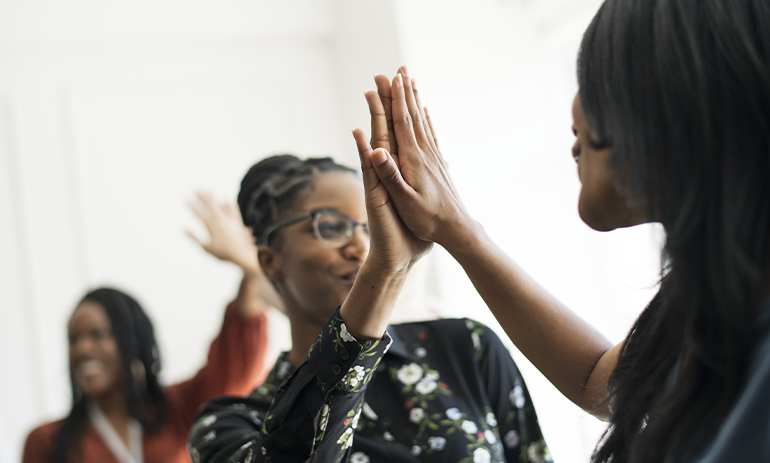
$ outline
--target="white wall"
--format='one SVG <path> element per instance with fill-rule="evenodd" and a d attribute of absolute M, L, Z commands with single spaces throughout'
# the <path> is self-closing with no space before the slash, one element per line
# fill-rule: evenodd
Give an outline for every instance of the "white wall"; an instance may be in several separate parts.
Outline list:
<path fill-rule="evenodd" d="M 483 0 L 472 2 L 315 0 L 283 2 L 244 0 L 217 2 L 170 0 L 107 2 L 92 0 L 5 0 L 0 3 L 0 367 L 0 442 L 9 441 L 12 462 L 18 460 L 24 436 L 35 424 L 60 417 L 68 408 L 65 323 L 76 301 L 90 285 L 115 284 L 138 296 L 154 320 L 164 359 L 164 377 L 169 383 L 190 375 L 199 366 L 239 278 L 236 270 L 209 258 L 182 234 L 185 228 L 198 225 L 184 205 L 196 188 L 208 188 L 222 198 L 234 198 L 243 172 L 261 156 L 286 151 L 306 155 L 330 154 L 353 166 L 357 161 L 349 129 L 369 126 L 363 92 L 373 87 L 372 74 L 393 72 L 401 62 L 409 62 L 437 125 L 442 146 L 468 207 L 510 254 L 549 288 L 615 341 L 619 341 L 652 293 L 658 264 L 650 228 L 597 234 L 580 223 L 575 206 L 579 185 L 571 158 L 570 105 L 575 91 L 574 62 L 581 34 L 599 4 L 598 0 Z M 401 303 L 398 319 L 432 316 L 436 307 L 449 316 L 471 316 L 494 326 L 494 322 L 461 270 L 439 249 L 417 269 Z M 548 441 L 558 462 L 585 461 L 602 426 L 567 402 L 516 352 L 534 396 Z M 286 321 L 273 315 L 273 354 L 288 345 Z"/>

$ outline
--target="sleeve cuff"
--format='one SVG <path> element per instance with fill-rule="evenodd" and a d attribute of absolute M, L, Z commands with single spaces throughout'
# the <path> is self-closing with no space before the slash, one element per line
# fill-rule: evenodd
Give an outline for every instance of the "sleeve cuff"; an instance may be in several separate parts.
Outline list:
<path fill-rule="evenodd" d="M 387 331 L 381 340 L 360 340 L 349 333 L 345 324 L 340 315 L 339 306 L 320 333 L 309 351 L 307 361 L 310 367 L 314 370 L 322 388 L 327 392 L 334 390 L 341 392 L 357 392 L 365 388 L 371 378 L 373 372 L 388 349 L 392 341 Z"/>

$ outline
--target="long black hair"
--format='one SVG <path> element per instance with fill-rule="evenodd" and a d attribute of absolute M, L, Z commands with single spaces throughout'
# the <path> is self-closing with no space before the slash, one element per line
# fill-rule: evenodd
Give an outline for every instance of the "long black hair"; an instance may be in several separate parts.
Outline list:
<path fill-rule="evenodd" d="M 287 213 L 292 212 L 299 198 L 312 186 L 319 175 L 326 172 L 346 172 L 357 174 L 356 170 L 339 164 L 329 157 L 300 159 L 290 154 L 281 154 L 268 157 L 253 165 L 243 178 L 237 200 L 244 224 L 251 228 L 258 244 L 268 244 L 261 242 L 263 233 L 269 226 L 286 217 Z M 276 235 L 275 245 L 280 245 L 280 237 Z"/>
<path fill-rule="evenodd" d="M 89 292 L 82 298 L 81 302 L 88 301 L 98 303 L 104 310 L 110 321 L 113 335 L 120 351 L 128 405 L 130 414 L 140 422 L 146 432 L 159 431 L 164 424 L 166 416 L 166 399 L 158 380 L 158 374 L 160 370 L 160 360 L 152 323 L 136 300 L 124 292 L 111 288 L 100 288 Z M 74 380 L 73 372 L 69 371 L 73 396 L 73 407 L 63 422 L 57 434 L 52 463 L 70 463 L 81 460 L 81 438 L 88 421 L 87 405 Z M 141 368 L 137 362 L 141 362 Z"/>
<path fill-rule="evenodd" d="M 766 289 L 770 236 L 770 4 L 767 0 L 606 0 L 584 35 L 578 62 L 579 96 L 594 137 L 613 149 L 613 166 L 626 177 L 629 197 L 643 201 L 651 218 L 662 223 L 666 231 L 660 292 L 635 323 L 609 383 L 611 424 L 593 456 L 593 462 L 657 462 L 692 458 L 702 451 L 732 406 L 745 381 L 752 340 L 751 326 Z"/>

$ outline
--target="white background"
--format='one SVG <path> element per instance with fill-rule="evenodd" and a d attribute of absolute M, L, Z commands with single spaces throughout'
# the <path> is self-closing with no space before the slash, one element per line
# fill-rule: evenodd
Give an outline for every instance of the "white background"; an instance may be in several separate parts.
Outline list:
<path fill-rule="evenodd" d="M 369 126 L 363 91 L 373 88 L 373 74 L 393 74 L 399 64 L 408 63 L 434 119 L 442 149 L 468 207 L 503 248 L 550 290 L 617 343 L 656 289 L 659 232 L 648 226 L 602 234 L 588 230 L 576 214 L 579 185 L 571 155 L 571 101 L 576 91 L 575 60 L 582 33 L 601 2 L 597 0 L 478 0 L 471 2 L 384 0 L 378 1 L 136 0 L 129 2 L 89 0 L 1 0 L 0 5 L 0 462 L 20 461 L 24 437 L 35 425 L 64 416 L 69 406 L 65 326 L 74 305 L 90 286 L 114 284 L 136 296 L 153 318 L 162 349 L 165 382 L 172 383 L 194 374 L 220 324 L 224 305 L 236 293 L 238 271 L 205 255 L 182 232 L 198 226 L 185 205 L 197 188 L 207 188 L 221 198 L 234 199 L 242 173 L 261 157 L 280 152 L 330 156 L 355 167 L 357 159 L 350 129 Z M 439 248 L 415 270 L 396 315 L 401 320 L 436 316 L 468 316 L 497 326 L 459 267 Z M 604 426 L 559 395 L 545 379 L 514 350 L 532 393 L 548 443 L 556 462 L 586 462 Z M 271 315 L 271 356 L 288 346 L 287 324 L 280 314 Z"/>

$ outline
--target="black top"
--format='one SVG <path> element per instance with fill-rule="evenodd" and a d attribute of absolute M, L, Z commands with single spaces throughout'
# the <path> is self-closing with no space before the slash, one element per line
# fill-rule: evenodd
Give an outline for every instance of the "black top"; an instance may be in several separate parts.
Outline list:
<path fill-rule="evenodd" d="M 282 353 L 266 381 L 247 398 L 219 398 L 209 403 L 201 413 L 191 431 L 191 454 L 194 462 L 338 462 L 361 463 L 390 462 L 450 462 L 473 463 L 512 462 L 551 462 L 525 383 L 507 349 L 488 327 L 469 319 L 451 319 L 392 325 L 381 341 L 359 341 L 349 334 L 337 310 L 322 330 L 304 362 L 295 370 L 288 361 L 288 353 Z"/>
<path fill-rule="evenodd" d="M 696 461 L 701 463 L 762 462 L 770 461 L 770 299 L 763 304 L 753 327 L 753 350 L 751 354 L 746 383 L 731 410 L 720 426 L 719 430 L 711 444 Z"/>

